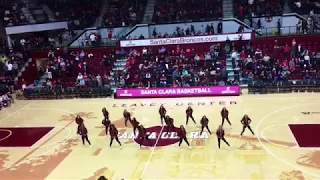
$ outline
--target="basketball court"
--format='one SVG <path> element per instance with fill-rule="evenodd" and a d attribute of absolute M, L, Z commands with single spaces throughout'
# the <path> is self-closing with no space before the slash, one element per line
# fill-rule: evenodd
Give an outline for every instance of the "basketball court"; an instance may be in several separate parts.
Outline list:
<path fill-rule="evenodd" d="M 102 175 L 110 179 L 320 179 L 320 94 L 309 93 L 259 95 L 249 95 L 245 94 L 239 97 L 216 97 L 137 99 L 93 99 L 18 101 L 11 107 L 0 111 L 0 177 L 5 180 L 28 179 L 70 180 L 74 179 L 95 180 Z M 176 142 L 166 144 L 167 141 L 155 139 L 155 146 L 139 149 L 139 145 L 129 137 L 132 132 L 132 127 L 125 128 L 122 113 L 125 108 L 145 126 L 161 129 L 158 108 L 163 102 L 169 115 L 174 118 L 176 126 L 185 125 L 185 110 L 189 104 L 193 106 L 197 126 L 191 120 L 186 128 L 188 134 L 195 134 L 200 131 L 199 122 L 201 117 L 205 115 L 209 118 L 211 131 L 215 131 L 221 122 L 220 111 L 224 105 L 229 111 L 232 128 L 225 122 L 226 138 L 231 145 L 230 149 L 222 141 L 220 151 L 217 147 L 216 135 L 205 133 L 197 138 L 189 138 L 192 148 L 183 143 L 180 149 Z M 109 149 L 110 137 L 105 135 L 104 128 L 101 123 L 102 118 L 101 107 L 106 107 L 110 113 L 110 119 L 120 131 L 123 147 L 120 151 L 118 143 L 114 142 L 113 147 Z M 82 116 L 88 129 L 92 147 L 82 145 L 81 138 L 76 135 L 77 125 L 74 121 L 76 115 Z M 248 114 L 252 120 L 251 125 L 256 134 L 255 138 L 248 130 L 243 137 L 239 137 L 242 127 L 240 120 L 244 114 Z"/>

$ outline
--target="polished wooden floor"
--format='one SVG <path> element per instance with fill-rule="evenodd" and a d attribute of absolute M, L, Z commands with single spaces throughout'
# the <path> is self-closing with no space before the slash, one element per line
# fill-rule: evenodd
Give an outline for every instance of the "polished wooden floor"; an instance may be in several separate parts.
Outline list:
<path fill-rule="evenodd" d="M 217 97 L 119 100 L 111 99 L 86 99 L 38 101 L 18 101 L 9 108 L 0 111 L 0 179 L 8 180 L 27 179 L 73 180 L 78 179 L 94 180 L 103 175 L 110 179 L 320 179 L 320 149 L 314 148 L 300 148 L 297 143 L 288 125 L 293 124 L 320 124 L 320 94 L 302 93 L 280 95 L 249 95 L 245 94 L 239 97 Z M 116 141 L 109 150 L 109 137 L 104 135 L 104 129 L 101 125 L 101 108 L 105 107 L 109 110 L 111 119 L 122 132 L 132 133 L 131 127 L 125 128 L 121 113 L 126 108 L 146 127 L 159 125 L 158 108 L 164 102 L 168 112 L 176 121 L 176 125 L 185 124 L 185 110 L 188 104 L 193 105 L 195 119 L 199 122 L 201 116 L 206 115 L 210 120 L 210 128 L 214 131 L 221 122 L 219 111 L 224 105 L 229 109 L 232 128 L 225 123 L 226 138 L 231 145 L 230 149 L 222 142 L 220 151 L 217 147 L 217 141 L 215 135 L 210 135 L 208 139 L 189 139 L 193 148 L 188 148 L 184 143 L 180 149 L 177 144 L 159 147 L 145 147 L 139 150 L 139 145 L 130 139 L 120 139 L 124 147 L 120 150 Z M 77 114 L 82 116 L 89 131 L 89 137 L 93 146 L 83 146 L 80 139 L 76 134 L 76 126 L 74 119 Z M 20 142 L 27 141 L 29 136 L 37 136 L 31 131 L 26 134 L 15 134 L 21 128 L 37 129 L 46 127 L 50 129 L 31 146 L 18 147 Z M 239 121 L 244 114 L 248 114 L 253 119 L 252 126 L 256 134 L 255 138 L 249 131 L 245 131 L 245 136 L 239 137 L 242 127 Z M 188 133 L 199 132 L 199 126 L 190 122 L 187 128 Z M 18 143 L 16 147 L 4 146 L 13 142 Z"/>

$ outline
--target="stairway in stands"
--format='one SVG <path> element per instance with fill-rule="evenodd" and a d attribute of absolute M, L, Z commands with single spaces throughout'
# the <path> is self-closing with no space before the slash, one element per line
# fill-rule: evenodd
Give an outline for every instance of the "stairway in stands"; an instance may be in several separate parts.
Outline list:
<path fill-rule="evenodd" d="M 113 66 L 112 71 L 115 72 L 117 72 L 122 71 L 126 68 L 125 67 L 127 60 L 127 58 L 118 58 L 120 59 L 116 59 L 116 61 Z M 114 90 L 118 88 L 118 80 L 116 83 L 116 79 L 119 79 L 115 76 L 117 76 L 116 73 L 114 74 L 114 78 L 113 81 L 110 82 L 111 89 Z"/>
<path fill-rule="evenodd" d="M 289 5 L 289 4 L 288 0 L 285 0 L 284 2 L 283 13 L 292 13 L 292 11 Z"/>
<path fill-rule="evenodd" d="M 53 11 L 45 4 L 40 5 L 42 6 L 42 8 L 47 15 L 48 17 L 49 22 L 55 22 L 56 20 L 55 13 L 54 15 Z"/>
<path fill-rule="evenodd" d="M 23 14 L 27 19 L 29 23 L 33 24 L 37 22 L 36 21 L 30 11 L 29 8 L 30 1 L 28 0 L 24 0 L 22 1 L 25 5 L 26 3 L 26 6 L 22 8 L 21 9 L 21 10 Z"/>
<path fill-rule="evenodd" d="M 234 17 L 233 10 L 233 0 L 223 0 L 223 6 L 222 4 L 223 8 L 223 17 L 226 18 L 232 18 Z"/>
<path fill-rule="evenodd" d="M 235 67 L 233 67 L 231 55 L 228 55 L 226 59 L 226 70 L 228 74 L 228 81 L 233 81 L 237 80 L 237 73 L 238 75 L 237 71 L 241 70 L 238 68 L 237 69 L 238 63 L 238 62 L 240 59 L 239 53 L 237 57 L 235 60 Z"/>
<path fill-rule="evenodd" d="M 155 1 L 156 0 L 148 0 L 148 2 L 146 6 L 146 13 L 145 11 L 142 23 L 146 24 L 151 23 L 154 11 Z"/>
<path fill-rule="evenodd" d="M 100 12 L 100 16 L 98 17 L 97 18 L 94 24 L 94 27 L 101 27 L 102 25 L 104 15 L 106 14 L 109 9 L 108 2 L 108 0 L 103 0 L 102 3 L 102 4 Z"/>

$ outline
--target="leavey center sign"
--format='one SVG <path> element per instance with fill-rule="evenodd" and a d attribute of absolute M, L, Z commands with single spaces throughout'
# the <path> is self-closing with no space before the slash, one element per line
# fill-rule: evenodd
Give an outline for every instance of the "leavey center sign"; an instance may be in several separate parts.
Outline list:
<path fill-rule="evenodd" d="M 237 85 L 234 85 L 230 86 L 212 86 L 190 87 L 168 88 L 148 88 L 126 89 L 117 89 L 116 92 L 116 97 L 119 98 L 142 98 L 163 97 L 179 97 L 206 96 L 215 96 L 240 95 L 240 87 Z"/>
<path fill-rule="evenodd" d="M 149 46 L 160 46 L 165 45 L 184 44 L 205 43 L 223 42 L 227 40 L 228 37 L 230 41 L 236 41 L 240 39 L 240 37 L 244 40 L 251 40 L 252 33 L 240 33 L 238 34 L 220 34 L 216 35 L 200 36 L 185 37 L 169 38 L 161 38 L 149 39 L 129 40 L 124 40 L 120 41 L 120 46 L 123 47 L 128 47 Z"/>

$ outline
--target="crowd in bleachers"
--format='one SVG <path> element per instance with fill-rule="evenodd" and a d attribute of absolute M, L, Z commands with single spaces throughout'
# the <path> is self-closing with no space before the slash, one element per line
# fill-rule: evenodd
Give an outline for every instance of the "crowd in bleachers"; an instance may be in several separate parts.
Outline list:
<path fill-rule="evenodd" d="M 3 108 L 8 107 L 14 102 L 13 98 L 11 94 L 13 93 L 15 84 L 14 79 L 18 74 L 19 72 L 24 66 L 28 59 L 28 54 L 17 52 L 10 51 L 9 53 L 3 54 L 0 57 L 0 110 Z"/>
<path fill-rule="evenodd" d="M 70 29 L 82 29 L 90 27 L 96 22 L 96 20 L 100 15 L 103 4 L 101 0 L 92 1 L 90 0 L 54 0 L 50 1 L 44 0 L 36 0 L 32 4 L 40 8 L 45 8 L 41 5 L 47 5 L 52 12 L 54 16 L 57 21 L 63 21 L 67 20 L 70 21 Z M 145 11 L 147 0 L 138 0 L 134 1 L 124 0 L 114 0 L 109 2 L 105 7 L 105 13 L 102 18 L 102 22 L 101 26 L 108 27 L 123 26 L 134 25 L 141 22 L 143 18 Z M 11 1 L 5 0 L 0 3 L 4 8 L 3 14 L 4 16 L 3 22 L 4 20 L 5 25 L 10 26 L 24 24 L 28 23 L 28 19 L 20 9 L 24 8 L 28 9 L 30 7 L 17 0 L 13 2 Z M 40 19 L 43 21 L 49 21 L 48 17 Z"/>
<path fill-rule="evenodd" d="M 289 0 L 289 5 L 293 11 L 299 14 L 307 14 L 312 10 L 313 10 L 317 13 L 319 13 L 320 11 L 320 2 L 317 0 Z"/>
<path fill-rule="evenodd" d="M 110 75 L 113 64 L 115 60 L 115 54 L 109 54 L 107 55 L 103 54 L 99 54 L 87 53 L 84 51 L 71 52 L 70 54 L 66 54 L 62 56 L 55 56 L 54 52 L 50 51 L 48 55 L 49 60 L 46 66 L 41 74 L 47 74 L 47 81 L 42 86 L 48 88 L 75 87 L 75 86 L 82 87 L 95 87 L 110 86 L 110 81 L 113 80 L 113 76 Z M 37 85 L 37 82 L 34 83 Z"/>
<path fill-rule="evenodd" d="M 25 33 L 12 35 L 10 36 L 11 40 L 12 48 L 15 50 L 32 50 L 60 48 L 66 45 L 71 42 L 76 35 L 74 31 L 70 30 L 57 30 L 53 31 L 47 31 L 39 32 Z"/>
<path fill-rule="evenodd" d="M 207 20 L 217 18 L 222 18 L 222 0 L 189 0 L 191 1 L 185 0 L 157 0 L 155 4 L 153 18 L 152 16 L 152 21 L 155 23 L 179 22 L 186 21 L 195 20 L 199 21 L 200 20 Z"/>
<path fill-rule="evenodd" d="M 240 19 L 242 19 L 245 17 L 251 17 L 270 16 L 281 15 L 283 12 L 284 0 L 234 0 L 234 5 L 233 3 L 234 9 L 234 15 Z"/>
<path fill-rule="evenodd" d="M 125 69 L 120 76 L 119 81 L 119 86 L 123 88 L 130 87 L 163 87 L 174 86 L 172 87 L 187 86 L 226 85 L 224 84 L 227 83 L 227 77 L 225 67 L 226 48 L 221 44 L 215 44 L 204 50 L 197 50 L 189 48 L 182 48 L 178 45 L 175 49 L 166 49 L 165 47 L 159 48 L 157 52 L 153 52 L 151 48 L 144 48 L 140 51 L 133 49 L 125 53 L 128 58 Z M 228 48 L 234 48 L 233 46 Z"/>
<path fill-rule="evenodd" d="M 14 104 L 14 100 L 12 96 L 9 88 L 11 87 L 8 86 L 9 82 L 8 83 L 6 79 L 5 79 L 1 79 L 0 82 L 0 110 L 2 110 L 4 108 L 9 107 L 13 102 Z"/>
<path fill-rule="evenodd" d="M 11 94 L 12 94 L 13 90 L 14 82 L 14 77 L 17 72 L 18 67 L 19 68 L 17 64 L 19 62 L 17 61 L 9 61 L 5 55 L 1 55 L 0 60 L 0 110 L 3 108 L 9 107 L 14 101 Z M 15 69 L 13 68 L 13 64 L 11 63 L 14 63 L 15 67 Z"/>
<path fill-rule="evenodd" d="M 254 51 L 241 51 L 240 56 L 240 60 L 238 65 L 241 70 L 241 74 L 242 78 L 244 78 L 246 82 L 254 80 L 260 80 L 268 82 L 273 82 L 286 81 L 292 79 L 304 79 L 308 80 L 315 79 L 320 79 L 319 68 L 320 70 L 320 53 L 313 52 L 315 44 L 308 44 L 297 42 L 294 39 L 291 44 L 283 44 L 276 40 L 274 44 L 268 45 L 260 45 L 256 46 Z"/>
<path fill-rule="evenodd" d="M 226 43 L 212 45 L 207 51 L 202 51 L 191 49 L 183 49 L 178 46 L 174 49 L 167 49 L 164 47 L 160 48 L 157 52 L 153 52 L 151 48 L 145 48 L 139 51 L 132 49 L 128 52 L 124 52 L 128 58 L 126 68 L 119 77 L 119 87 L 125 88 L 130 87 L 162 87 L 171 86 L 176 87 L 178 86 L 221 85 L 240 82 L 245 83 L 255 80 L 261 80 L 267 82 L 275 82 L 299 79 L 316 79 L 320 80 L 320 53 L 315 53 L 320 49 L 314 49 L 317 44 L 299 44 L 293 40 L 292 44 L 282 44 L 277 41 L 273 44 L 269 45 L 260 45 L 252 46 L 251 43 L 236 46 L 232 42 L 230 46 Z M 240 58 L 235 68 L 237 77 L 234 81 L 227 81 L 227 75 L 225 67 L 225 56 L 230 56 L 235 59 Z"/>
<path fill-rule="evenodd" d="M 3 15 L 3 21 L 5 26 L 11 26 L 28 23 L 28 21 L 21 9 L 22 8 L 25 6 L 24 4 L 17 0 L 3 0 L 0 2 L 0 6 L 2 7 L 3 12 L 1 12 Z"/>
<path fill-rule="evenodd" d="M 101 4 L 101 0 L 92 1 L 90 0 L 70 0 L 66 1 L 62 0 L 56 0 L 50 1 L 42 0 L 44 1 L 40 1 L 40 2 L 49 6 L 49 7 L 53 12 L 57 20 L 70 20 L 71 22 L 70 27 L 73 29 L 82 29 L 87 28 L 92 26 L 96 20 L 96 19 L 100 14 Z"/>
<path fill-rule="evenodd" d="M 128 26 L 137 24 L 141 22 L 143 18 L 147 1 L 148 0 L 137 0 L 133 1 L 127 0 L 117 0 L 115 1 L 110 1 L 108 5 L 108 9 L 106 12 L 103 17 L 102 25 L 103 27 Z"/>
<path fill-rule="evenodd" d="M 214 85 L 222 85 L 234 83 L 247 83 L 253 80 L 259 80 L 271 82 L 285 81 L 292 79 L 313 79 L 320 78 L 319 70 L 320 64 L 320 53 L 317 53 L 316 44 L 301 43 L 293 41 L 291 45 L 276 41 L 272 44 L 263 44 L 253 45 L 248 42 L 234 42 L 216 43 L 206 49 L 181 48 L 178 44 L 175 49 L 165 49 L 168 47 L 162 47 L 155 51 L 151 48 L 117 50 L 113 53 L 108 55 L 100 54 L 89 54 L 84 51 L 76 52 L 71 53 L 68 57 L 57 57 L 49 55 L 51 60 L 46 71 L 49 81 L 43 86 L 52 88 L 58 84 L 64 87 L 100 87 L 105 86 L 110 87 L 110 82 L 116 82 L 117 86 L 122 88 L 135 87 L 197 86 Z M 235 65 L 236 77 L 234 81 L 228 81 L 228 74 L 226 68 L 226 58 L 228 57 L 239 59 Z M 125 69 L 121 71 L 111 71 L 112 67 L 116 59 L 127 59 Z"/>
<path fill-rule="evenodd" d="M 38 0 L 31 3 L 42 9 L 42 4 L 48 5 L 49 9 L 53 11 L 56 21 L 63 21 L 67 20 L 70 21 L 70 28 L 75 29 L 83 29 L 92 26 L 96 19 L 100 14 L 101 4 L 100 0 L 95 1 L 85 0 L 56 0 L 50 1 L 42 0 Z M 1 4 L 4 8 L 4 13 L 3 11 L 4 17 L 4 24 L 7 26 L 19 25 L 28 23 L 28 19 L 22 11 L 22 8 L 29 8 L 29 6 L 24 4 L 20 1 L 16 0 L 17 1 L 2 0 Z M 46 18 L 45 19 L 41 18 L 41 22 L 48 21 L 50 19 Z M 37 21 L 38 18 L 34 17 L 35 20 Z"/>

